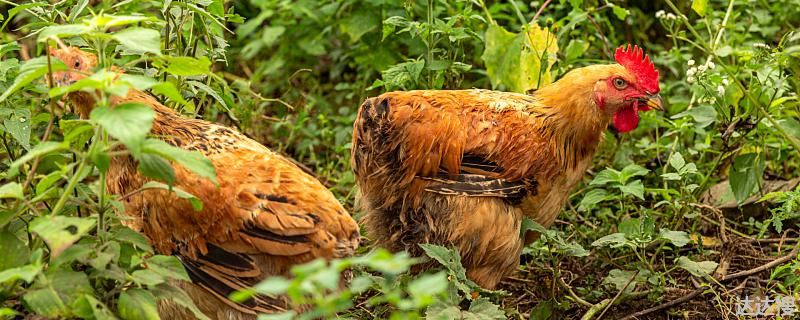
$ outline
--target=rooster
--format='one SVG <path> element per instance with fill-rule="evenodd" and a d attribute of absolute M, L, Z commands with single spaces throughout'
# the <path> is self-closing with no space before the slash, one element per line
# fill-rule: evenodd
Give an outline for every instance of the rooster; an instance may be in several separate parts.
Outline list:
<path fill-rule="evenodd" d="M 653 109 L 663 110 L 659 94 L 659 74 L 641 48 L 628 46 L 616 49 L 615 64 L 589 66 L 570 71 L 559 80 L 541 88 L 531 95 L 483 90 L 426 90 L 388 93 L 366 100 L 360 107 L 354 127 L 352 146 L 352 165 L 361 194 L 359 201 L 365 212 L 363 219 L 367 234 L 378 245 L 394 251 L 406 250 L 415 255 L 423 254 L 417 244 L 429 243 L 453 247 L 459 250 L 469 278 L 484 288 L 491 289 L 517 268 L 522 247 L 539 237 L 533 231 L 520 236 L 521 221 L 527 217 L 546 227 L 551 225 L 567 199 L 571 189 L 581 180 L 609 123 L 622 133 L 636 129 L 640 120 L 638 112 Z"/>
<path fill-rule="evenodd" d="M 200 152 L 212 162 L 216 170 L 219 187 L 178 165 L 173 165 L 177 179 L 175 186 L 194 195 L 203 202 L 202 211 L 196 213 L 190 203 L 165 190 L 149 189 L 136 193 L 149 180 L 137 172 L 137 162 L 131 156 L 119 156 L 112 158 L 105 183 L 109 192 L 116 195 L 130 195 L 123 200 L 128 225 L 146 236 L 159 253 L 178 256 L 193 282 L 180 284 L 203 312 L 213 319 L 255 319 L 257 313 L 273 313 L 283 311 L 290 307 L 285 297 L 257 296 L 243 304 L 228 300 L 229 293 L 247 288 L 272 275 L 287 275 L 291 266 L 320 258 L 333 258 L 351 256 L 359 244 L 359 227 L 330 191 L 287 159 L 232 129 L 203 120 L 185 118 L 144 92 L 130 89 L 125 97 L 113 97 L 111 105 L 136 102 L 150 106 L 156 114 L 151 133 L 176 147 Z M 97 65 L 97 58 L 92 54 L 73 47 L 63 47 L 50 53 L 65 62 L 70 69 L 53 75 L 61 86 L 85 78 Z M 86 117 L 96 102 L 90 92 L 76 92 L 69 95 L 79 115 Z M 169 302 L 160 302 L 159 311 L 163 319 L 195 319 L 188 310 Z"/>

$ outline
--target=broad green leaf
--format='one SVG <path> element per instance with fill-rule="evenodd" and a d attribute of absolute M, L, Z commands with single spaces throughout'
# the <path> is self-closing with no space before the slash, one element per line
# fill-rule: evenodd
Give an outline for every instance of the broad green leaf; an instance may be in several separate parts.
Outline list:
<path fill-rule="evenodd" d="M 26 308 L 34 312 L 39 315 L 54 318 L 64 317 L 69 311 L 67 307 L 53 288 L 47 287 L 41 289 L 29 291 L 22 296 L 22 301 Z"/>
<path fill-rule="evenodd" d="M 31 113 L 30 109 L 24 108 L 18 108 L 13 110 L 12 114 L 8 118 L 3 121 L 6 131 L 12 135 L 26 150 L 30 150 L 31 120 Z"/>
<path fill-rule="evenodd" d="M 175 183 L 176 178 L 174 170 L 168 161 L 159 156 L 151 154 L 143 154 L 137 159 L 139 163 L 138 170 L 146 177 L 163 181 L 170 185 Z"/>
<path fill-rule="evenodd" d="M 0 229 L 0 270 L 8 270 L 8 269 L 21 266 L 29 262 L 31 254 L 30 250 L 26 243 L 18 238 L 14 233 L 8 230 L 8 228 Z"/>
<path fill-rule="evenodd" d="M 699 16 L 704 17 L 706 13 L 707 5 L 708 0 L 693 0 L 692 3 L 691 7 Z"/>
<path fill-rule="evenodd" d="M 86 22 L 87 24 L 100 29 L 105 30 L 109 28 L 133 24 L 144 22 L 156 22 L 159 20 L 154 17 L 141 15 L 118 15 L 100 14 L 95 16 L 91 19 Z"/>
<path fill-rule="evenodd" d="M 595 247 L 601 247 L 608 246 L 612 248 L 617 248 L 626 245 L 630 244 L 630 242 L 626 240 L 624 233 L 612 233 L 614 234 L 607 235 L 596 240 L 591 245 Z"/>
<path fill-rule="evenodd" d="M 46 2 L 35 2 L 31 3 L 27 3 L 18 5 L 8 10 L 8 13 L 5 19 L 4 25 L 0 26 L 0 31 L 4 30 L 8 23 L 12 21 L 14 16 L 20 12 L 36 7 L 49 6 L 50 4 Z"/>
<path fill-rule="evenodd" d="M 10 198 L 19 199 L 23 199 L 24 197 L 22 186 L 16 182 L 9 182 L 0 187 L 0 199 L 6 199 Z"/>
<path fill-rule="evenodd" d="M 126 227 L 121 227 L 113 232 L 113 238 L 121 242 L 128 243 L 138 248 L 147 252 L 152 253 L 153 249 L 146 238 L 142 234 L 132 230 Z"/>
<path fill-rule="evenodd" d="M 612 8 L 614 15 L 620 20 L 624 21 L 629 14 L 631 14 L 629 10 L 615 4 Z"/>
<path fill-rule="evenodd" d="M 632 195 L 640 199 L 644 200 L 643 191 L 644 193 L 644 187 L 641 180 L 636 180 L 624 185 L 618 186 L 619 190 L 626 194 Z"/>
<path fill-rule="evenodd" d="M 38 157 L 54 152 L 67 150 L 68 146 L 64 143 L 60 142 L 47 141 L 38 144 L 29 152 L 23 156 L 19 158 L 11 164 L 11 170 L 17 170 L 23 164 Z"/>
<path fill-rule="evenodd" d="M 472 302 L 468 311 L 470 314 L 465 315 L 463 319 L 488 320 L 502 320 L 507 319 L 504 311 L 497 305 L 491 302 L 488 298 L 480 297 Z"/>
<path fill-rule="evenodd" d="M 565 55 L 566 61 L 572 61 L 577 59 L 583 56 L 584 52 L 588 49 L 590 44 L 584 40 L 572 39 L 569 43 L 565 50 Z"/>
<path fill-rule="evenodd" d="M 47 57 L 37 57 L 29 60 L 22 65 L 19 73 L 12 84 L 0 96 L 0 102 L 4 101 L 13 93 L 44 75 L 48 73 Z M 51 59 L 51 67 L 54 72 L 59 71 L 66 70 L 66 65 L 58 59 Z"/>
<path fill-rule="evenodd" d="M 85 294 L 77 300 L 73 306 L 72 311 L 78 316 L 85 319 L 106 320 L 115 320 L 117 319 L 109 308 L 103 303 L 90 294 Z"/>
<path fill-rule="evenodd" d="M 361 10 L 357 10 L 351 14 L 342 22 L 341 27 L 342 31 L 348 35 L 351 43 L 355 43 L 359 41 L 363 35 L 375 30 L 381 26 L 381 21 L 380 19 L 381 15 L 377 15 L 371 10 L 367 8 L 361 8 Z"/>
<path fill-rule="evenodd" d="M 529 218 L 524 218 L 521 224 L 520 233 L 520 237 L 524 237 L 528 230 L 529 231 L 533 231 L 537 232 L 541 234 L 547 233 L 548 230 L 545 227 L 538 223 L 534 220 Z"/>
<path fill-rule="evenodd" d="M 208 74 L 210 71 L 211 62 L 208 58 L 204 56 L 199 59 L 194 59 L 196 58 L 182 56 L 178 57 L 170 56 L 164 56 L 162 57 L 168 64 L 168 65 L 165 71 L 171 74 L 179 76 L 192 76 Z"/>
<path fill-rule="evenodd" d="M 609 272 L 607 277 L 603 279 L 603 284 L 609 284 L 613 285 L 615 290 L 620 291 L 628 284 L 627 288 L 625 290 L 628 292 L 632 291 L 636 286 L 636 279 L 630 280 L 637 275 L 637 271 L 626 271 L 618 269 L 614 269 Z M 627 283 L 630 281 L 630 284 Z"/>
<path fill-rule="evenodd" d="M 277 42 L 287 29 L 283 26 L 277 25 L 279 26 L 269 26 L 264 28 L 261 32 L 262 33 L 261 40 L 265 46 L 271 46 Z"/>
<path fill-rule="evenodd" d="M 682 247 L 689 243 L 691 240 L 688 234 L 684 231 L 674 231 L 662 228 L 659 234 L 659 238 L 667 240 L 674 245 L 678 247 Z"/>
<path fill-rule="evenodd" d="M 95 108 L 91 113 L 90 118 L 102 126 L 108 134 L 115 138 L 124 144 L 135 157 L 141 152 L 143 142 L 150 131 L 156 113 L 148 106 L 141 103 L 124 103 L 112 108 L 108 107 Z"/>
<path fill-rule="evenodd" d="M 252 288 L 257 292 L 262 294 L 273 295 L 280 295 L 285 294 L 292 284 L 291 285 L 291 281 L 286 279 L 282 277 L 269 277 Z"/>
<path fill-rule="evenodd" d="M 45 27 L 40 30 L 38 36 L 37 41 L 42 42 L 47 40 L 51 37 L 64 38 L 76 36 L 88 33 L 93 29 L 87 25 L 81 24 L 64 24 L 62 25 L 57 25 Z"/>
<path fill-rule="evenodd" d="M 118 311 L 121 318 L 127 320 L 158 320 L 160 319 L 157 308 L 155 297 L 148 291 L 140 289 L 130 289 L 121 293 L 118 300 Z"/>
<path fill-rule="evenodd" d="M 729 170 L 729 178 L 731 190 L 738 203 L 743 203 L 758 187 L 765 168 L 765 161 L 762 153 L 747 153 L 738 155 L 734 160 L 733 164 Z"/>
<path fill-rule="evenodd" d="M 160 35 L 158 31 L 151 29 L 134 27 L 136 28 L 130 28 L 119 31 L 112 34 L 112 38 L 119 42 L 123 47 L 132 52 L 141 54 L 146 53 L 160 54 L 160 48 L 161 44 Z"/>
<path fill-rule="evenodd" d="M 665 173 L 667 174 L 663 174 L 660 176 L 666 180 L 673 180 L 673 181 L 677 180 L 681 180 L 683 178 L 677 173 Z"/>
<path fill-rule="evenodd" d="M 156 154 L 169 160 L 174 161 L 189 170 L 201 176 L 210 180 L 216 184 L 216 171 L 211 161 L 199 152 L 195 151 L 189 151 L 172 146 L 163 141 L 154 139 L 147 139 L 144 144 L 144 152 L 151 154 Z"/>
<path fill-rule="evenodd" d="M 170 279 L 182 280 L 187 281 L 191 281 L 182 264 L 177 258 L 173 256 L 156 255 L 147 259 L 147 268 L 160 275 Z"/>
<path fill-rule="evenodd" d="M 423 275 L 409 282 L 407 289 L 409 294 L 415 301 L 416 307 L 423 307 L 429 305 L 435 301 L 434 297 L 443 292 L 448 288 L 448 283 L 446 274 L 443 272 L 437 272 L 439 273 Z"/>
<path fill-rule="evenodd" d="M 584 211 L 595 206 L 597 204 L 607 199 L 608 197 L 608 192 L 603 189 L 593 189 L 586 193 L 579 204 L 578 210 Z"/>
<path fill-rule="evenodd" d="M 449 271 L 450 275 L 455 277 L 455 279 L 451 279 L 459 290 L 465 293 L 469 294 L 477 285 L 466 277 L 466 271 L 461 262 L 461 255 L 454 249 L 449 249 L 441 246 L 430 244 L 419 244 L 419 245 L 427 255 L 435 260 L 445 267 Z"/>
<path fill-rule="evenodd" d="M 679 171 L 684 167 L 686 163 L 681 153 L 680 152 L 676 152 L 671 155 L 668 161 L 670 165 L 676 170 Z"/>
<path fill-rule="evenodd" d="M 163 95 L 173 101 L 186 106 L 192 105 L 186 101 L 179 91 L 175 86 L 175 85 L 170 82 L 162 82 L 153 86 L 152 90 L 154 93 Z"/>
<path fill-rule="evenodd" d="M 520 92 L 524 93 L 552 82 L 552 76 L 549 71 L 555 60 L 555 55 L 558 50 L 557 42 L 554 35 L 546 29 L 541 28 L 534 23 L 525 26 L 522 33 L 512 33 L 495 24 L 489 26 L 485 35 L 485 50 L 482 56 L 486 66 L 489 77 L 494 88 L 503 87 L 509 91 Z"/>
<path fill-rule="evenodd" d="M 677 119 L 689 116 L 693 118 L 699 128 L 703 128 L 707 126 L 716 121 L 717 113 L 716 109 L 712 106 L 708 105 L 700 105 L 686 111 L 681 112 L 672 116 L 671 119 Z"/>
<path fill-rule="evenodd" d="M 195 196 L 177 187 L 171 187 L 165 184 L 155 181 L 151 181 L 146 183 L 141 187 L 144 189 L 159 189 L 168 190 L 175 193 L 175 195 L 182 199 L 186 199 L 189 200 L 192 206 L 195 211 L 201 211 L 203 207 L 202 201 Z"/>
<path fill-rule="evenodd" d="M 70 307 L 81 304 L 78 302 L 87 294 L 94 295 L 93 289 L 85 273 L 68 270 L 58 270 L 45 275 L 46 279 L 43 281 L 37 281 L 32 287 L 30 291 L 23 296 L 23 300 L 29 308 L 36 313 L 52 317 L 65 318 L 71 314 Z"/>
<path fill-rule="evenodd" d="M 627 182 L 629 178 L 639 176 L 644 176 L 650 171 L 645 168 L 635 164 L 630 164 L 624 168 L 620 173 L 620 180 L 619 182 L 623 184 Z"/>
<path fill-rule="evenodd" d="M 34 264 L 11 268 L 0 271 L 0 283 L 5 283 L 10 281 L 21 280 L 30 283 L 38 275 L 42 268 L 42 265 L 38 264 Z"/>
<path fill-rule="evenodd" d="M 145 269 L 143 270 L 137 270 L 131 273 L 131 278 L 136 284 L 148 286 L 154 286 L 165 282 L 166 280 L 165 278 L 157 273 L 150 270 Z"/>
<path fill-rule="evenodd" d="M 712 261 L 706 261 L 696 262 L 684 256 L 680 256 L 676 261 L 676 265 L 681 268 L 689 272 L 693 275 L 698 277 L 702 277 L 711 274 L 717 267 L 719 263 Z"/>
<path fill-rule="evenodd" d="M 192 81 L 187 81 L 187 83 L 213 97 L 226 111 L 230 111 L 229 107 L 221 95 L 215 90 L 210 87 L 204 83 L 197 81 Z M 230 113 L 228 114 L 233 116 Z"/>
<path fill-rule="evenodd" d="M 610 182 L 621 182 L 621 177 L 620 172 L 610 168 L 607 168 L 595 175 L 594 179 L 590 183 L 590 185 L 604 185 Z"/>
<path fill-rule="evenodd" d="M 70 246 L 82 236 L 95 226 L 95 222 L 94 218 L 84 218 L 61 216 L 41 216 L 34 219 L 30 224 L 29 230 L 43 239 L 50 249 L 51 257 L 56 257 L 68 247 Z"/>

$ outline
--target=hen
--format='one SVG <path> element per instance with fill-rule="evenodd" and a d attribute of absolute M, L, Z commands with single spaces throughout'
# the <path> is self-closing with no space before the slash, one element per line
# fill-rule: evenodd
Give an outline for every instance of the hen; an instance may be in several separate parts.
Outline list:
<path fill-rule="evenodd" d="M 518 267 L 521 248 L 539 236 L 530 231 L 521 240 L 520 229 L 522 219 L 528 217 L 547 227 L 552 223 L 567 199 L 571 189 L 581 180 L 609 123 L 622 133 L 638 127 L 638 112 L 663 107 L 659 94 L 658 72 L 641 48 L 629 46 L 616 49 L 616 64 L 590 66 L 573 70 L 556 82 L 541 88 L 531 95 L 483 90 L 462 90 L 391 92 L 365 101 L 360 108 L 354 127 L 352 150 L 352 164 L 361 193 L 360 202 L 366 213 L 363 220 L 367 233 L 378 245 L 394 251 L 406 250 L 415 255 L 423 254 L 417 244 L 430 243 L 454 247 L 460 252 L 468 277 L 483 287 L 491 289 Z"/>
<path fill-rule="evenodd" d="M 113 157 L 106 181 L 108 192 L 118 195 L 131 195 L 123 200 L 129 226 L 143 233 L 159 253 L 178 256 L 193 282 L 180 284 L 204 313 L 213 319 L 255 319 L 257 313 L 273 313 L 290 308 L 284 298 L 260 296 L 240 304 L 227 299 L 229 293 L 252 286 L 270 275 L 287 275 L 289 267 L 318 258 L 334 258 L 352 255 L 359 243 L 359 230 L 357 224 L 329 190 L 313 177 L 305 173 L 287 159 L 232 129 L 206 121 L 185 118 L 146 93 L 130 89 L 125 97 L 113 97 L 111 105 L 137 101 L 152 107 L 156 114 L 151 133 L 173 146 L 200 152 L 211 160 L 216 170 L 219 186 L 175 164 L 176 186 L 198 197 L 203 203 L 203 210 L 196 213 L 190 203 L 165 190 L 149 189 L 135 193 L 148 179 L 137 172 L 137 162 L 129 156 Z M 93 54 L 69 46 L 51 53 L 65 62 L 71 69 L 56 74 L 54 78 L 62 84 L 74 82 L 87 76 L 98 63 Z M 96 102 L 90 92 L 74 92 L 70 96 L 78 114 L 86 117 Z M 160 302 L 159 311 L 164 319 L 195 319 L 188 311 L 177 305 Z"/>

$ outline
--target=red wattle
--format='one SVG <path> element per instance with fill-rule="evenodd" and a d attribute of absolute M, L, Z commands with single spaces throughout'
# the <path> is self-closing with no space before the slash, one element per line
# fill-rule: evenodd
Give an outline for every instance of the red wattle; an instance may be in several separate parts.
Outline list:
<path fill-rule="evenodd" d="M 640 119 L 638 113 L 638 103 L 634 103 L 629 107 L 625 107 L 618 110 L 613 116 L 613 125 L 618 131 L 623 133 L 631 131 L 637 128 Z"/>

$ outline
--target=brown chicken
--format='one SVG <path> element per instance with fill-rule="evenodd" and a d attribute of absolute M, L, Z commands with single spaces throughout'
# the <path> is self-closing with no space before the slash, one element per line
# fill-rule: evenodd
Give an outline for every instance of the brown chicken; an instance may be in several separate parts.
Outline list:
<path fill-rule="evenodd" d="M 206 121 L 185 118 L 147 94 L 131 89 L 126 96 L 112 99 L 112 105 L 128 102 L 140 102 L 152 107 L 156 114 L 151 133 L 170 144 L 188 150 L 199 151 L 211 160 L 216 170 L 219 187 L 178 165 L 173 165 L 177 177 L 175 186 L 197 196 L 204 204 L 201 212 L 194 211 L 190 203 L 165 190 L 148 189 L 123 200 L 128 225 L 146 236 L 159 253 L 178 256 L 193 282 L 180 284 L 204 313 L 213 319 L 255 319 L 257 313 L 274 313 L 290 308 L 285 298 L 260 296 L 240 304 L 227 299 L 229 293 L 249 287 L 272 275 L 287 275 L 290 267 L 319 258 L 334 258 L 352 255 L 359 244 L 359 227 L 328 189 L 313 177 L 305 173 L 287 159 L 232 129 Z M 130 155 L 112 158 L 106 182 L 109 193 L 126 196 L 149 180 L 137 172 L 137 163 Z M 75 48 L 65 47 L 52 53 L 71 68 L 54 76 L 62 84 L 76 81 L 91 73 L 98 63 L 94 55 Z M 158 305 L 163 319 L 195 319 L 188 310 L 166 301 Z M 93 95 L 86 92 L 77 92 L 70 95 L 77 113 L 85 117 L 94 105 Z"/>
<path fill-rule="evenodd" d="M 390 92 L 365 101 L 360 108 L 354 128 L 352 163 L 361 194 L 360 204 L 366 212 L 363 220 L 367 233 L 378 245 L 394 251 L 406 250 L 415 255 L 422 255 L 418 244 L 429 243 L 453 247 L 459 250 L 469 278 L 485 288 L 491 289 L 517 268 L 522 247 L 537 238 L 537 234 L 530 232 L 520 239 L 521 220 L 526 216 L 545 226 L 551 225 L 567 199 L 571 189 L 581 180 L 609 122 L 623 133 L 635 129 L 639 121 L 638 112 L 662 107 L 659 91 L 658 72 L 639 47 L 618 48 L 615 57 L 618 64 L 598 65 L 572 70 L 556 82 L 541 88 L 532 95 L 480 90 Z"/>

